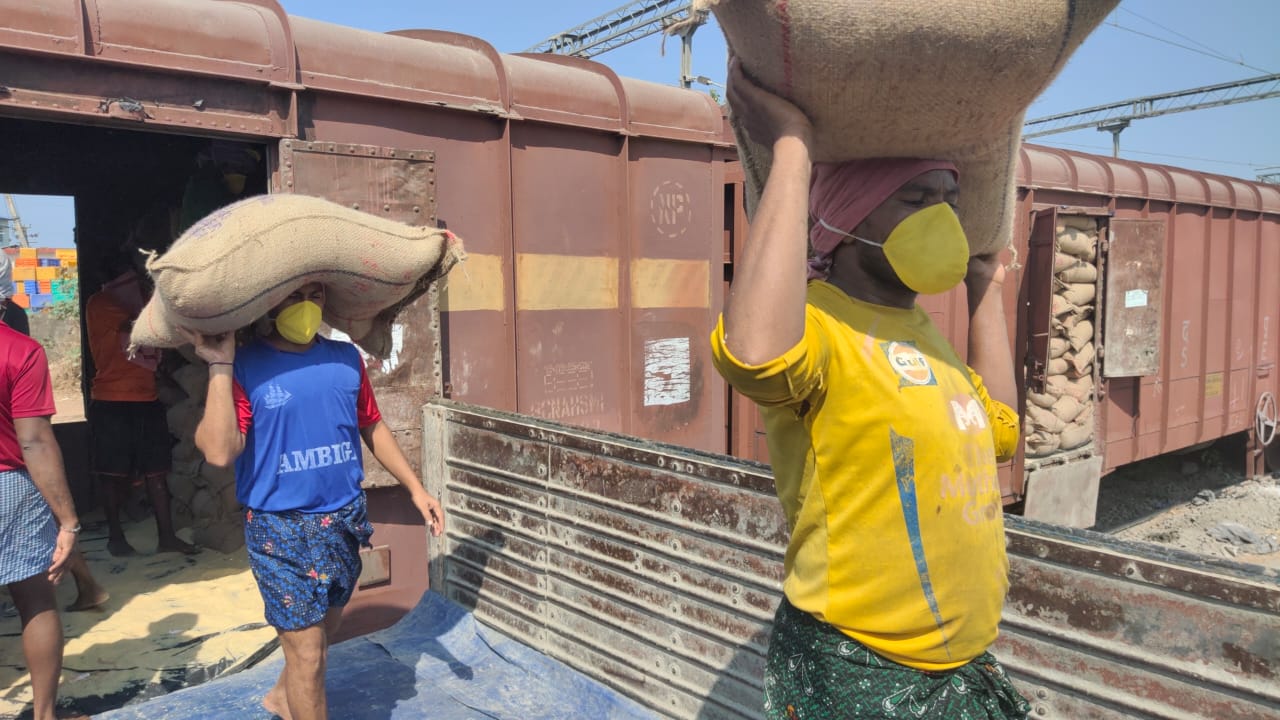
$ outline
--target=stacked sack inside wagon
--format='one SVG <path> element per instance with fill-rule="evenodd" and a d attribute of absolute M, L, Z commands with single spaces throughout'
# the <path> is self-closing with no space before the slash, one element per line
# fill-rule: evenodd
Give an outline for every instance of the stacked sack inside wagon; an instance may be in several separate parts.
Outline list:
<path fill-rule="evenodd" d="M 1094 429 L 1094 368 L 1096 353 L 1094 342 L 1098 279 L 1097 260 L 1098 227 L 1095 220 L 1087 216 L 1059 216 L 1056 228 L 1051 328 L 1044 393 L 1028 391 L 1024 428 L 1027 458 L 1038 458 L 1083 447 L 1092 440 Z"/>
<path fill-rule="evenodd" d="M 234 471 L 208 464 L 194 442 L 195 428 L 203 414 L 209 369 L 189 348 L 184 348 L 180 356 L 181 363 L 158 378 L 157 389 L 158 399 L 165 405 L 169 431 L 178 441 L 171 451 L 171 468 L 167 480 L 171 496 L 175 527 L 192 527 L 194 543 L 226 553 L 233 552 L 243 545 L 239 505 L 236 492 Z"/>
<path fill-rule="evenodd" d="M 172 469 L 168 480 L 178 526 L 193 526 L 195 542 L 229 553 L 243 543 L 233 471 L 208 465 L 194 442 L 194 430 L 203 414 L 209 369 L 186 342 L 178 328 L 214 335 L 249 329 L 300 286 L 316 281 L 326 285 L 325 324 L 350 336 L 366 354 L 383 359 L 391 352 L 391 325 L 398 315 L 466 256 L 458 239 L 446 230 L 405 225 L 316 198 L 299 195 L 272 195 L 247 198 L 210 214 L 183 233 L 164 254 L 149 259 L 148 268 L 156 289 L 133 326 L 130 348 L 180 348 L 181 363 L 162 376 L 157 391 L 166 408 L 170 432 L 178 441 L 172 452 Z"/>

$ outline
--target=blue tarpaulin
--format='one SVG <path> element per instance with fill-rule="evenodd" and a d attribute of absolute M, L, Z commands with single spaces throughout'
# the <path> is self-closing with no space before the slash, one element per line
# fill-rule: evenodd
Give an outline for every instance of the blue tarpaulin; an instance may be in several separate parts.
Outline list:
<path fill-rule="evenodd" d="M 429 591 L 412 611 L 391 628 L 333 646 L 329 652 L 326 684 L 331 718 L 430 720 L 468 720 L 482 718 L 509 720 L 588 718 L 595 720 L 626 720 L 659 717 L 646 708 L 555 660 L 475 621 L 469 611 Z M 270 718 L 260 704 L 263 696 L 273 685 L 284 663 L 278 654 L 254 668 L 94 717 L 100 720 L 227 719 Z"/>

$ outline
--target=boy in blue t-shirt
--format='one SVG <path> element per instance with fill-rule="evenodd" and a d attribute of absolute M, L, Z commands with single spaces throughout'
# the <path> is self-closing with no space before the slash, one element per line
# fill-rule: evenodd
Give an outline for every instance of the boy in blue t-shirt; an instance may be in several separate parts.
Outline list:
<path fill-rule="evenodd" d="M 353 345 L 317 337 L 325 299 L 324 285 L 308 282 L 267 315 L 275 322 L 271 334 L 237 351 L 233 332 L 211 337 L 186 332 L 198 355 L 209 364 L 210 377 L 205 411 L 194 438 L 210 464 L 235 467 L 238 499 L 245 509 L 246 549 L 264 602 L 266 621 L 278 630 L 285 655 L 285 669 L 262 703 L 268 711 L 286 718 L 327 718 L 324 690 L 325 652 L 330 637 L 336 632 L 360 571 L 359 547 L 368 543 L 373 531 L 366 514 L 360 441 L 366 443 L 375 457 L 408 492 L 434 536 L 442 534 L 444 517 L 440 504 L 423 487 L 381 417 L 360 354 Z"/>

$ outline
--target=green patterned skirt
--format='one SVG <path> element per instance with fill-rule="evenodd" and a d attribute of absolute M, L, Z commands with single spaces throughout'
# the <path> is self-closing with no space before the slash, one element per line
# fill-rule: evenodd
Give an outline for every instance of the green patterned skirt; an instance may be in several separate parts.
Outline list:
<path fill-rule="evenodd" d="M 1023 720 L 1030 711 L 1030 705 L 1014 687 L 1001 666 L 990 653 L 985 653 L 963 666 L 946 672 L 927 672 L 904 666 L 883 658 L 835 628 L 794 607 L 784 598 L 777 612 L 770 642 L 764 686 L 765 717 L 769 720 L 841 720 L 845 719 L 906 720 Z"/>

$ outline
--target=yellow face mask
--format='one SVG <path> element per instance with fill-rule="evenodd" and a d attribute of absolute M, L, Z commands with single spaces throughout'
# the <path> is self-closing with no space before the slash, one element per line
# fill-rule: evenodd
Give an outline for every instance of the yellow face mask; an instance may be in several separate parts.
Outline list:
<path fill-rule="evenodd" d="M 951 289 L 963 281 L 968 271 L 969 246 L 963 229 L 953 209 L 947 203 L 939 203 L 915 212 L 897 225 L 882 244 L 846 232 L 819 220 L 824 228 L 869 245 L 881 247 L 891 267 L 906 287 L 920 294 L 939 294 Z"/>
<path fill-rule="evenodd" d="M 243 174 L 233 173 L 228 173 L 223 176 L 228 188 L 233 195 L 240 195 L 243 191 L 246 184 L 247 177 Z"/>
<path fill-rule="evenodd" d="M 312 301 L 302 301 L 285 308 L 277 316 L 275 320 L 275 326 L 280 335 L 287 341 L 300 345 L 305 345 L 311 342 L 318 331 L 322 318 L 322 308 Z"/>

